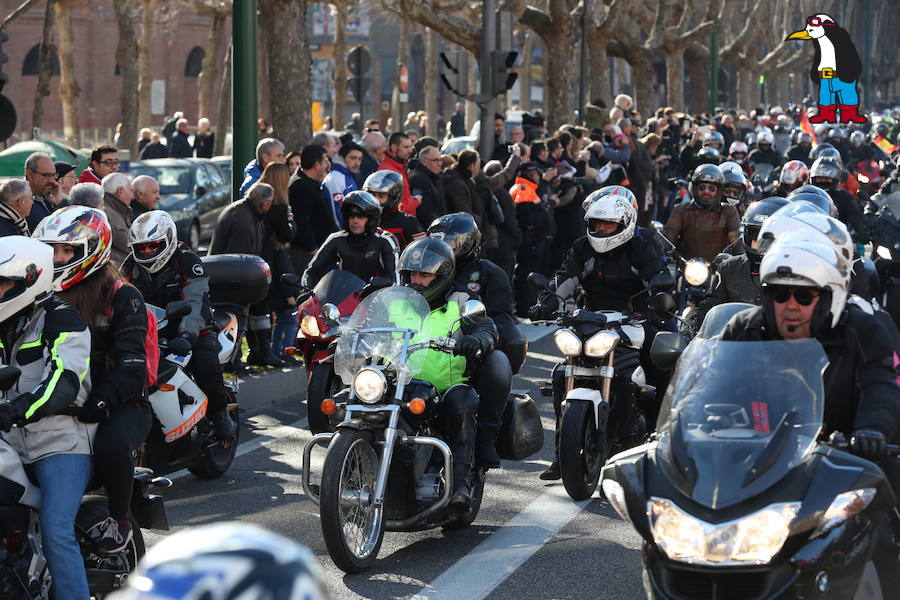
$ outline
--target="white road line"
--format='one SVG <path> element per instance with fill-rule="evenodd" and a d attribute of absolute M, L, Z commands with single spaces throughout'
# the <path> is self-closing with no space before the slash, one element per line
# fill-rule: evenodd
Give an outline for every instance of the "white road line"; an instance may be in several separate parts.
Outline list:
<path fill-rule="evenodd" d="M 591 500 L 576 503 L 568 497 L 562 485 L 558 485 L 539 497 L 524 510 L 505 523 L 489 537 L 420 591 L 414 598 L 418 600 L 432 599 L 463 598 L 470 600 L 480 600 L 484 598 L 547 543 L 555 534 L 578 514 Z"/>

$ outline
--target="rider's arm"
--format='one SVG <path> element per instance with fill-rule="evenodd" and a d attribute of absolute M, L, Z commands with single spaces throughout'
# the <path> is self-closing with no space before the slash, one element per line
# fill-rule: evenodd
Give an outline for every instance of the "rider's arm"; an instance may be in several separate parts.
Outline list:
<path fill-rule="evenodd" d="M 379 230 L 375 235 L 382 239 L 381 248 L 381 256 L 382 276 L 392 279 L 395 285 L 400 285 L 399 274 L 397 270 L 397 266 L 399 259 L 399 248 L 393 235 Z"/>
<path fill-rule="evenodd" d="M 207 322 L 204 316 L 204 307 L 209 301 L 208 297 L 209 293 L 208 277 L 206 273 L 202 262 L 196 254 L 186 249 L 181 254 L 177 263 L 181 271 L 182 284 L 182 299 L 188 301 L 191 306 L 191 312 L 180 320 L 179 327 L 179 333 L 186 334 L 195 340 L 201 330 L 207 327 Z"/>
<path fill-rule="evenodd" d="M 723 210 L 726 212 L 727 218 L 727 222 L 726 227 L 728 243 L 731 244 L 738 238 L 740 230 L 740 216 L 737 210 L 734 206 L 729 205 L 727 206 L 723 206 Z"/>
<path fill-rule="evenodd" d="M 673 244 L 677 242 L 683 233 L 683 214 L 687 204 L 683 203 L 675 206 L 667 222 L 664 227 L 663 232 L 666 238 L 672 242 Z"/>
<path fill-rule="evenodd" d="M 499 339 L 499 335 L 495 324 L 489 316 L 485 316 L 480 322 L 474 323 L 466 319 L 462 319 L 460 326 L 462 333 L 476 338 L 480 343 L 482 351 L 485 355 L 490 352 L 496 347 Z M 450 295 L 449 302 L 457 302 L 461 311 L 465 302 L 469 299 L 469 295 L 465 293 L 455 292 Z"/>
<path fill-rule="evenodd" d="M 325 274 L 329 270 L 339 261 L 339 256 L 337 252 L 337 246 L 338 236 L 347 235 L 344 231 L 332 233 L 325 241 L 313 257 L 302 277 L 301 284 L 308 289 L 312 289 Z"/>
<path fill-rule="evenodd" d="M 585 273 L 585 257 L 582 256 L 580 250 L 583 246 L 584 238 L 579 238 L 569 250 L 562 264 L 552 279 L 549 284 L 550 290 L 554 292 L 558 296 L 562 298 L 568 298 L 573 297 L 575 293 L 581 285 L 581 280 Z M 557 301 L 555 298 L 551 297 L 552 301 Z"/>
<path fill-rule="evenodd" d="M 860 325 L 856 327 L 848 327 L 848 341 L 859 356 L 856 366 L 856 383 L 860 392 L 860 401 L 856 413 L 854 429 L 873 428 L 883 432 L 890 440 L 896 440 L 900 434 L 900 387 L 897 383 L 894 365 L 894 353 L 890 339 L 887 333 L 871 315 L 857 314 Z"/>
<path fill-rule="evenodd" d="M 113 297 L 111 302 L 112 314 L 110 318 L 110 344 L 106 352 L 108 367 L 101 378 L 93 381 L 90 395 L 92 399 L 101 400 L 111 407 L 124 400 L 131 399 L 141 393 L 146 374 L 146 353 L 144 345 L 148 326 L 145 303 L 141 294 L 135 287 L 123 284 Z"/>

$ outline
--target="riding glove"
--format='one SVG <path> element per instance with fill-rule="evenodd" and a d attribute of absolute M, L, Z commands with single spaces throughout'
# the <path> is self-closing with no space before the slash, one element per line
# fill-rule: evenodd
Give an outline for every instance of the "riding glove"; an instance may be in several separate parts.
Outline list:
<path fill-rule="evenodd" d="M 854 431 L 850 442 L 851 450 L 856 454 L 866 458 L 874 460 L 884 456 L 887 448 L 887 440 L 884 434 L 880 431 L 873 429 L 859 429 Z"/>

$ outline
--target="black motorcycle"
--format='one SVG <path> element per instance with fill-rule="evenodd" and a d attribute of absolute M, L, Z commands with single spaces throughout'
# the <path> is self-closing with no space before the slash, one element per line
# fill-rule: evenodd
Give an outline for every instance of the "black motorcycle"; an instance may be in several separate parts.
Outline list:
<path fill-rule="evenodd" d="M 872 290 L 873 294 L 877 294 L 877 299 L 882 308 L 888 312 L 894 320 L 895 324 L 900 324 L 900 191 L 892 193 L 881 199 L 881 205 L 874 220 L 872 230 L 873 258 L 880 282 L 880 290 Z"/>

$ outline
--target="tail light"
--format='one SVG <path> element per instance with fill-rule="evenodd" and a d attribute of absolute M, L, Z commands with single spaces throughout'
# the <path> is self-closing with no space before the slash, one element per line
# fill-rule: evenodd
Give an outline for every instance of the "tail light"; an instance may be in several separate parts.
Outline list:
<path fill-rule="evenodd" d="M 272 274 L 271 269 L 268 263 L 262 259 L 252 261 L 252 263 L 262 270 L 268 280 L 270 284 L 271 282 Z"/>

